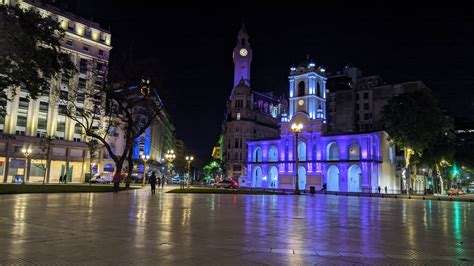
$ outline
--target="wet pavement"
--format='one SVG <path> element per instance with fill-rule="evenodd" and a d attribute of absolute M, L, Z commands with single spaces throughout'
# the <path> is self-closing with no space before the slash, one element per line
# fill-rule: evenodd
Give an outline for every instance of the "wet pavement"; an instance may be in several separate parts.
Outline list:
<path fill-rule="evenodd" d="M 278 195 L 223 195 L 201 194 L 169 194 L 160 191 L 153 197 L 147 189 L 116 193 L 39 194 L 0 195 L 0 264 L 43 264 L 158 265 L 242 265 L 265 264 L 302 265 L 407 264 L 474 265 L 474 203 L 324 195 L 306 196 Z"/>

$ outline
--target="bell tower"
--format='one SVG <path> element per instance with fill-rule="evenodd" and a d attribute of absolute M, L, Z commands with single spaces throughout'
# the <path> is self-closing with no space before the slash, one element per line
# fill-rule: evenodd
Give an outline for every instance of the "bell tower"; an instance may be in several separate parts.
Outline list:
<path fill-rule="evenodd" d="M 290 106 L 289 119 L 298 112 L 306 113 L 310 120 L 326 120 L 326 83 L 327 79 L 325 75 L 325 68 L 321 66 L 317 66 L 313 61 L 308 59 L 297 67 L 291 67 L 291 71 L 289 77 L 289 84 Z"/>
<path fill-rule="evenodd" d="M 233 52 L 234 72 L 234 87 L 238 85 L 241 79 L 244 79 L 245 85 L 250 86 L 250 69 L 253 53 L 252 49 L 248 40 L 249 36 L 246 29 L 243 23 L 242 26 L 237 36 L 237 42 Z"/>

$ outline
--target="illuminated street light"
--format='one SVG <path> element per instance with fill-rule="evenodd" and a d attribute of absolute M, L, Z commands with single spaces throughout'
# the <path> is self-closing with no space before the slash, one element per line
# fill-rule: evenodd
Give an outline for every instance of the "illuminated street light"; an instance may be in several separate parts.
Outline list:
<path fill-rule="evenodd" d="M 144 164 L 143 175 L 142 182 L 142 186 L 146 185 L 145 184 L 146 172 L 146 166 L 148 159 L 149 161 L 150 156 L 148 155 L 141 155 L 141 159 L 143 160 Z"/>
<path fill-rule="evenodd" d="M 25 157 L 25 161 L 24 178 L 22 180 L 22 184 L 25 184 L 25 181 L 27 177 L 27 172 L 28 166 L 27 168 L 28 160 L 28 159 L 32 152 L 32 149 L 30 148 L 22 148 L 21 152 L 22 152 Z"/>
<path fill-rule="evenodd" d="M 168 150 L 167 154 L 165 154 L 165 158 L 168 162 L 168 172 L 171 173 L 170 168 L 171 168 L 171 164 L 174 160 L 176 157 L 175 152 L 174 154 L 174 150 Z"/>
<path fill-rule="evenodd" d="M 188 173 L 188 177 L 187 186 L 189 189 L 189 184 L 190 170 L 190 166 L 191 162 L 195 159 L 194 158 L 193 156 L 186 156 L 185 159 L 187 163 Z M 184 178 L 183 181 L 182 187 L 184 190 Z"/>
<path fill-rule="evenodd" d="M 299 133 L 301 133 L 303 128 L 303 124 L 301 123 L 295 124 L 297 123 L 293 123 L 291 127 L 291 130 L 294 134 L 295 132 L 295 192 L 293 193 L 298 194 L 300 194 L 299 187 L 299 179 L 298 166 L 299 162 L 298 153 L 298 137 Z"/>

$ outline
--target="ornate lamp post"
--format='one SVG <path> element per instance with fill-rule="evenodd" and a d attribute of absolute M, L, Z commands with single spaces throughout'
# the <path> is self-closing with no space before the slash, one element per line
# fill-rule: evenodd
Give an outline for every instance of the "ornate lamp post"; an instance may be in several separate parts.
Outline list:
<path fill-rule="evenodd" d="M 187 173 L 188 177 L 187 187 L 189 188 L 189 184 L 190 172 L 190 165 L 194 158 L 193 156 L 186 156 L 185 159 L 187 163 L 187 171 L 188 169 Z M 183 190 L 184 188 L 184 179 L 183 181 Z"/>
<path fill-rule="evenodd" d="M 25 181 L 27 177 L 28 163 L 28 159 L 32 152 L 32 149 L 30 148 L 23 148 L 21 151 L 25 157 L 25 162 L 24 177 L 22 181 L 22 184 L 25 184 Z"/>
<path fill-rule="evenodd" d="M 170 173 L 170 168 L 171 164 L 174 160 L 176 157 L 175 152 L 174 154 L 174 150 L 168 150 L 167 154 L 165 154 L 165 158 L 168 162 L 168 170 Z"/>
<path fill-rule="evenodd" d="M 299 165 L 298 156 L 298 137 L 299 133 L 301 133 L 303 128 L 303 124 L 301 123 L 293 123 L 291 127 L 291 130 L 294 134 L 295 132 L 295 189 L 294 193 L 296 194 L 300 194 L 299 187 L 299 175 L 298 170 Z"/>
<path fill-rule="evenodd" d="M 148 155 L 141 155 L 141 159 L 143 160 L 144 164 L 143 175 L 142 182 L 142 186 L 146 185 L 145 184 L 146 172 L 146 166 L 148 159 L 149 161 L 150 156 Z"/>

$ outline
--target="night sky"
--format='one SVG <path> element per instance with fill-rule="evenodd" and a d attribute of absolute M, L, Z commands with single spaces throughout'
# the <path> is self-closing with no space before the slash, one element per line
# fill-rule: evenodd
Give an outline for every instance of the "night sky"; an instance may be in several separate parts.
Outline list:
<path fill-rule="evenodd" d="M 303 4 L 279 6 L 257 7 L 253 4 L 238 1 L 226 8 L 201 5 L 163 6 L 150 4 L 155 1 L 128 1 L 121 3 L 114 1 L 81 0 L 79 4 L 75 2 L 72 8 L 82 16 L 92 18 L 106 28 L 111 27 L 113 48 L 112 58 L 131 52 L 134 61 L 145 65 L 159 80 L 156 87 L 176 125 L 176 137 L 184 140 L 186 145 L 204 162 L 208 159 L 220 132 L 225 110 L 226 101 L 232 88 L 233 78 L 232 52 L 236 42 L 236 35 L 244 18 L 254 52 L 251 84 L 254 89 L 287 94 L 287 78 L 290 66 L 303 60 L 308 53 L 317 63 L 325 66 L 330 71 L 334 71 L 349 63 L 362 69 L 364 75 L 379 74 L 388 83 L 422 80 L 436 93 L 445 109 L 454 116 L 473 116 L 474 62 L 474 9 L 467 5 L 463 6 L 458 3 L 428 6 L 372 4 L 350 4 L 332 1 L 315 6 Z"/>

